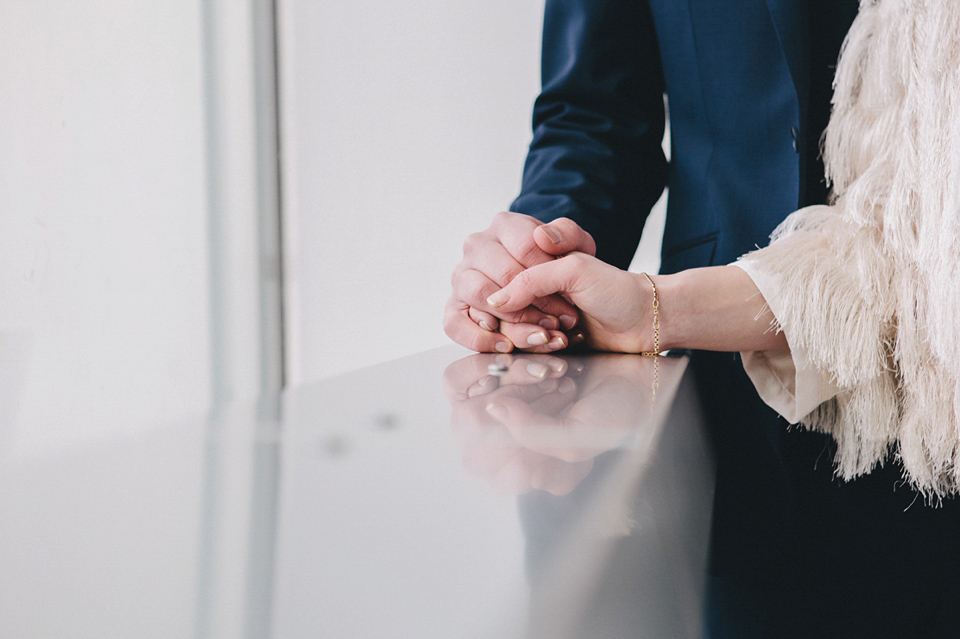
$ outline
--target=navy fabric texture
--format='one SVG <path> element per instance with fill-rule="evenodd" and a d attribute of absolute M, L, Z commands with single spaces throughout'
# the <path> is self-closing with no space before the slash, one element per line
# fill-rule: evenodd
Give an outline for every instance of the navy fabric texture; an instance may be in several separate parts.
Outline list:
<path fill-rule="evenodd" d="M 569 216 L 596 237 L 600 258 L 624 269 L 632 259 L 649 210 L 668 185 L 670 193 L 663 247 L 663 272 L 729 262 L 757 246 L 766 245 L 770 232 L 800 202 L 801 105 L 793 75 L 806 87 L 805 64 L 787 59 L 805 55 L 806 10 L 795 3 L 756 0 L 724 1 L 547 0 L 544 25 L 542 69 L 543 90 L 534 108 L 534 134 L 524 171 L 522 191 L 510 209 L 546 220 Z M 669 168 L 660 149 L 664 128 L 664 95 L 668 96 L 672 142 Z"/>

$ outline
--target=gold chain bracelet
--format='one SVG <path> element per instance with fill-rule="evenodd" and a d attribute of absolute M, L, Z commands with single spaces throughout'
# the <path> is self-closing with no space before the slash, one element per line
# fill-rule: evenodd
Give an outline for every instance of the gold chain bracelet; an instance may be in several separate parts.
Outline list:
<path fill-rule="evenodd" d="M 654 351 L 641 351 L 641 355 L 645 357 L 658 357 L 660 354 L 660 334 L 659 311 L 659 297 L 657 288 L 650 276 L 646 272 L 640 273 L 645 277 L 652 287 L 653 291 L 653 300 L 652 304 L 653 310 L 654 346 Z"/>

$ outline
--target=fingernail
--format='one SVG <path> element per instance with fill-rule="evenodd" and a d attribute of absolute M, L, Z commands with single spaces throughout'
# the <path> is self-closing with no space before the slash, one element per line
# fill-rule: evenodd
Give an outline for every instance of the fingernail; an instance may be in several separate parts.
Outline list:
<path fill-rule="evenodd" d="M 498 342 L 495 346 L 495 351 L 502 353 L 506 353 L 511 351 L 511 345 L 507 342 Z"/>
<path fill-rule="evenodd" d="M 535 377 L 541 378 L 545 376 L 548 371 L 547 367 L 539 362 L 534 362 L 527 365 L 526 369 L 529 374 Z"/>
<path fill-rule="evenodd" d="M 542 332 L 538 332 L 531 335 L 527 338 L 528 345 L 533 346 L 538 346 L 547 344 L 549 340 L 547 334 Z"/>
<path fill-rule="evenodd" d="M 540 326 L 549 330 L 556 330 L 559 326 L 557 318 L 552 316 L 548 316 L 538 322 Z"/>
<path fill-rule="evenodd" d="M 572 344 L 577 344 L 582 342 L 585 340 L 585 336 L 583 332 L 579 331 L 571 335 L 570 339 Z"/>
<path fill-rule="evenodd" d="M 493 307 L 499 307 L 506 303 L 509 299 L 509 293 L 502 289 L 489 296 L 486 301 L 489 305 Z"/>
<path fill-rule="evenodd" d="M 467 397 L 472 398 L 482 394 L 486 394 L 489 383 L 494 377 L 488 376 L 479 380 L 467 389 Z"/>
<path fill-rule="evenodd" d="M 483 329 L 487 331 L 493 332 L 493 330 L 485 320 L 479 320 L 478 325 Z"/>
<path fill-rule="evenodd" d="M 493 402 L 488 404 L 487 404 L 485 408 L 488 413 L 496 419 L 501 421 L 507 418 L 507 410 L 503 405 L 498 403 Z"/>
<path fill-rule="evenodd" d="M 563 329 L 568 330 L 572 328 L 576 325 L 576 318 L 572 316 L 566 315 L 561 315 L 559 319 L 561 325 Z"/>
<path fill-rule="evenodd" d="M 537 384 L 539 389 L 545 392 L 553 392 L 557 390 L 558 384 L 555 379 L 549 378 L 550 379 L 545 379 Z"/>
<path fill-rule="evenodd" d="M 513 359 L 511 355 L 498 355 L 493 359 L 497 365 L 508 367 L 513 364 Z"/>
<path fill-rule="evenodd" d="M 560 380 L 557 390 L 562 393 L 567 393 L 576 390 L 576 384 L 570 379 L 565 377 Z"/>
<path fill-rule="evenodd" d="M 543 225 L 539 228 L 541 228 L 551 241 L 555 244 L 559 243 L 562 238 L 561 234 L 555 229 L 548 225 Z"/>
<path fill-rule="evenodd" d="M 548 344 L 548 348 L 555 350 L 560 349 L 565 347 L 565 343 L 563 337 L 557 336 L 551 340 Z"/>

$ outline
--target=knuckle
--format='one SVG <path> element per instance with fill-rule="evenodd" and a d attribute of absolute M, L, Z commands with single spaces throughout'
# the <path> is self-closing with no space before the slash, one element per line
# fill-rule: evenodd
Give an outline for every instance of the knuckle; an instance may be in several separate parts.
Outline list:
<path fill-rule="evenodd" d="M 530 216 L 520 213 L 505 211 L 500 211 L 495 216 L 491 228 L 495 227 L 499 229 L 504 227 L 511 228 L 525 228 L 530 227 L 530 230 L 541 222 Z"/>
<path fill-rule="evenodd" d="M 565 264 L 564 265 L 570 270 L 576 272 L 586 267 L 589 261 L 586 255 L 581 253 L 572 253 L 562 258 Z"/>
<path fill-rule="evenodd" d="M 474 280 L 464 285 L 461 291 L 461 299 L 471 305 L 475 305 L 485 301 L 488 295 L 486 292 L 486 287 L 482 282 Z"/>
<path fill-rule="evenodd" d="M 524 272 L 523 268 L 516 266 L 504 265 L 496 275 L 495 279 L 501 287 L 506 286 L 510 283 L 517 277 Z"/>
<path fill-rule="evenodd" d="M 474 253 L 478 248 L 480 244 L 482 244 L 484 236 L 480 233 L 470 233 L 465 239 L 463 245 L 463 255 L 466 257 Z"/>
<path fill-rule="evenodd" d="M 517 313 L 516 321 L 519 323 L 536 324 L 543 318 L 543 313 L 534 307 L 527 307 Z"/>
<path fill-rule="evenodd" d="M 516 275 L 516 277 L 512 280 L 522 289 L 526 289 L 532 286 L 534 282 L 532 274 L 530 270 L 524 270 Z"/>
<path fill-rule="evenodd" d="M 514 257 L 522 264 L 529 267 L 537 264 L 543 261 L 543 254 L 541 250 L 536 244 L 531 236 L 518 244 L 516 249 L 517 253 Z"/>

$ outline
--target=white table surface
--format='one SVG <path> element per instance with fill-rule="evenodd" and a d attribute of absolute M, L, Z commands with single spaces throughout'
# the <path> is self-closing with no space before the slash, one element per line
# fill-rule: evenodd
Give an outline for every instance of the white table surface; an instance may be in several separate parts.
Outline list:
<path fill-rule="evenodd" d="M 504 375 L 487 375 L 497 357 L 446 347 L 288 391 L 280 400 L 216 411 L 216 416 L 103 439 L 55 456 L 0 455 L 0 637 L 279 637 L 371 638 L 699 636 L 714 473 L 683 360 L 610 355 L 498 357 L 509 367 Z"/>

